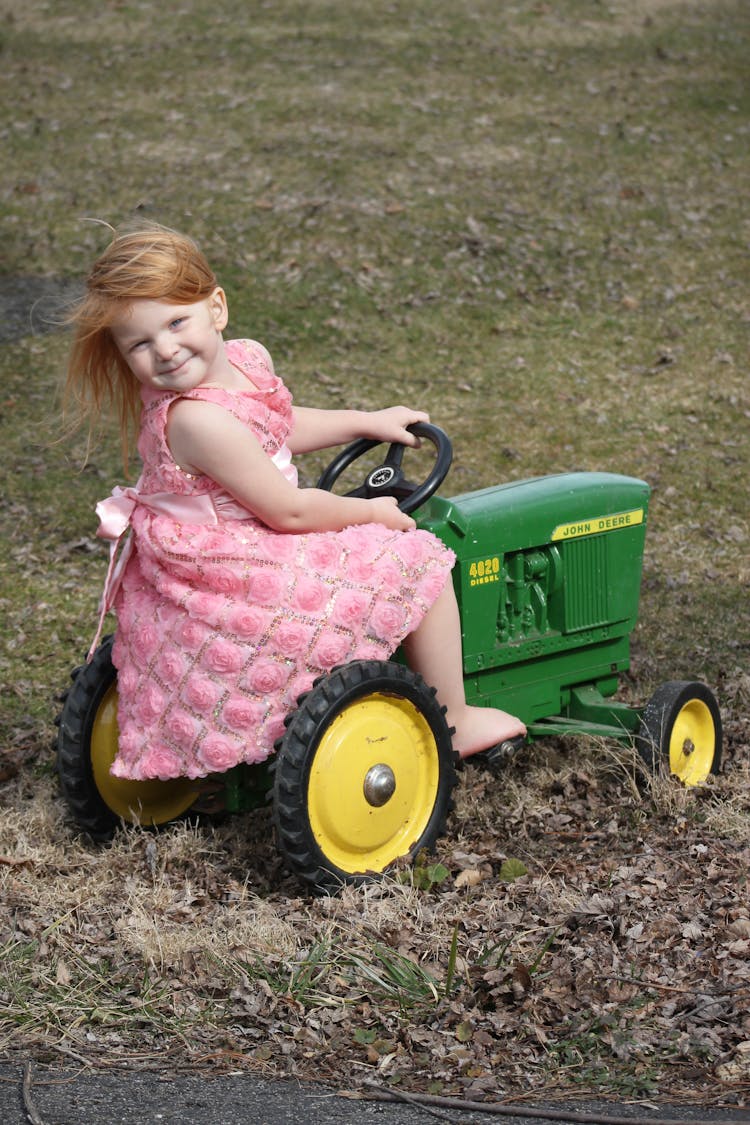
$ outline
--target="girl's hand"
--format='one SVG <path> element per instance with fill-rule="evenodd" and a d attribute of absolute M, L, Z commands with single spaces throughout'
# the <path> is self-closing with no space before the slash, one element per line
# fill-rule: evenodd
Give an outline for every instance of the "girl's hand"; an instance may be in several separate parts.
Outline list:
<path fill-rule="evenodd" d="M 376 411 L 340 410 L 323 410 L 315 408 L 293 407 L 294 426 L 288 440 L 289 447 L 293 453 L 305 453 L 351 442 L 361 437 L 381 442 L 396 442 L 413 447 L 419 447 L 419 440 L 407 431 L 406 427 L 416 422 L 429 422 L 429 416 L 426 412 L 413 410 L 402 405 Z"/>
<path fill-rule="evenodd" d="M 398 530 L 407 531 L 413 529 L 416 525 L 414 519 L 399 509 L 396 497 L 379 497 L 366 501 L 373 511 L 372 521 L 382 524 L 391 530 Z"/>
<path fill-rule="evenodd" d="M 420 443 L 418 438 L 409 432 L 406 427 L 417 422 L 429 422 L 429 414 L 399 405 L 377 411 L 368 412 L 365 416 L 365 429 L 362 436 L 385 442 L 395 442 L 414 447 L 418 447 Z"/>

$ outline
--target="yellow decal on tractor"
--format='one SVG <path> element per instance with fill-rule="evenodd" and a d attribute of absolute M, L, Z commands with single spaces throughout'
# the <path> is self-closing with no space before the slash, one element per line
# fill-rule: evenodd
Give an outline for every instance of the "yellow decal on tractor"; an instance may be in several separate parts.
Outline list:
<path fill-rule="evenodd" d="M 644 516 L 644 509 L 640 508 L 629 511 L 562 524 L 557 526 L 554 530 L 551 537 L 552 541 L 560 541 L 633 527 L 642 523 Z"/>
<path fill-rule="evenodd" d="M 472 562 L 469 568 L 470 587 L 500 581 L 501 564 L 499 556 L 491 556 L 484 559 L 476 560 Z"/>

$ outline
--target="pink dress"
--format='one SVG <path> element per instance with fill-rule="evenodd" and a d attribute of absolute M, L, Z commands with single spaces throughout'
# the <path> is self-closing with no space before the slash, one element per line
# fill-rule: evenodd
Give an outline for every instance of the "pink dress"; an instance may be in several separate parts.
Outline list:
<path fill-rule="evenodd" d="M 118 622 L 112 658 L 118 670 L 119 750 L 111 773 L 129 779 L 197 777 L 266 759 L 283 730 L 283 719 L 316 676 L 349 659 L 387 659 L 419 622 L 445 586 L 454 561 L 453 553 L 427 531 L 393 532 L 378 524 L 352 526 L 336 532 L 280 533 L 268 528 L 206 477 L 192 477 L 174 464 L 164 435 L 168 412 L 177 395 L 144 391 L 139 451 L 145 468 L 136 491 L 129 490 L 132 544 L 114 601 Z M 291 395 L 274 373 L 268 352 L 254 341 L 227 342 L 228 358 L 249 377 L 247 390 L 230 392 L 209 386 L 188 392 L 187 397 L 220 404 L 245 423 L 288 478 L 296 480 L 284 446 L 292 425 Z"/>

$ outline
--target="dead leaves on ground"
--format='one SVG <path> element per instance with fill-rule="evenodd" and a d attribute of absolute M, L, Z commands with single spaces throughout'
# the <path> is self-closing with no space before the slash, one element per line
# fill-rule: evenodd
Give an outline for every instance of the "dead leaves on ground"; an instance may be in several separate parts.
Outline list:
<path fill-rule="evenodd" d="M 73 837 L 51 784 L 24 771 L 3 789 L 0 935 L 7 980 L 3 986 L 0 1042 L 5 1049 L 49 1057 L 70 1051 L 99 1065 L 115 1064 L 247 1068 L 355 1086 L 371 1078 L 429 1091 L 492 1097 L 542 1088 L 685 1097 L 698 1091 L 730 1101 L 744 1098 L 750 1023 L 750 908 L 747 895 L 748 839 L 706 826 L 707 812 L 746 790 L 742 814 L 748 822 L 747 770 L 738 747 L 732 771 L 704 795 L 681 800 L 637 796 L 600 753 L 552 744 L 497 776 L 473 766 L 462 770 L 455 817 L 425 880 L 403 878 L 344 892 L 337 898 L 308 899 L 280 864 L 264 813 L 204 829 L 176 827 L 155 836 L 128 831 L 106 848 L 94 848 Z"/>

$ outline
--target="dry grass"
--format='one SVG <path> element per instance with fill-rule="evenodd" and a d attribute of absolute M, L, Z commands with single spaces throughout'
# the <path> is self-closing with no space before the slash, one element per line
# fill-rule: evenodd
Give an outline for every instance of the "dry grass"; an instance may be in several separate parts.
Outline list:
<path fill-rule="evenodd" d="M 279 866 L 263 813 L 200 829 L 183 823 L 156 834 L 128 828 L 106 847 L 93 847 L 73 834 L 51 781 L 22 776 L 6 785 L 0 816 L 1 947 L 5 969 L 0 999 L 0 1049 L 8 1056 L 73 1057 L 95 1066 L 226 1067 L 358 1083 L 374 1076 L 388 1082 L 406 1068 L 411 1086 L 457 1092 L 578 1089 L 647 1094 L 653 1082 L 683 1098 L 696 1088 L 727 1099 L 732 1088 L 717 1085 L 710 1059 L 725 1063 L 750 1031 L 743 1023 L 743 992 L 726 1000 L 742 981 L 742 947 L 750 921 L 741 885 L 750 820 L 746 765 L 699 791 L 686 792 L 667 779 L 654 779 L 644 794 L 637 761 L 605 744 L 573 746 L 543 743 L 499 777 L 477 767 L 463 770 L 449 834 L 437 851 L 446 872 L 428 892 L 399 877 L 323 899 L 309 899 Z M 724 1015 L 706 1039 L 706 1024 L 656 1008 L 645 1024 L 633 999 L 669 980 L 669 995 L 694 996 L 698 967 L 688 952 L 698 935 L 718 952 L 713 984 L 701 980 L 702 995 L 722 997 Z M 618 1025 L 624 1042 L 644 1043 L 649 1064 L 612 1050 L 607 1029 Z M 602 1006 L 616 1014 L 596 1031 L 582 1017 Z M 511 1050 L 513 1061 L 490 1086 L 496 1052 Z M 528 874 L 510 883 L 502 874 L 509 859 Z M 697 900 L 688 873 L 706 871 Z M 642 983 L 617 997 L 620 978 Z M 469 1042 L 475 1065 L 467 1068 L 464 1044 Z M 694 1052 L 706 1059 L 696 1079 Z M 600 966 L 598 977 L 586 975 L 593 961 Z M 564 1073 L 551 1064 L 565 1055 Z M 330 1062 L 320 1071 L 323 1047 Z"/>

